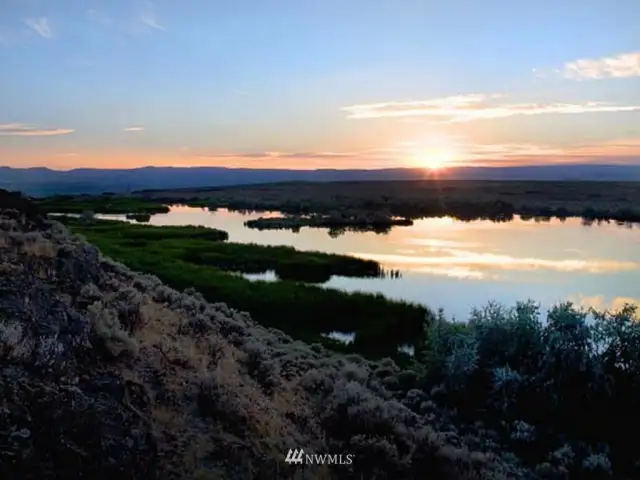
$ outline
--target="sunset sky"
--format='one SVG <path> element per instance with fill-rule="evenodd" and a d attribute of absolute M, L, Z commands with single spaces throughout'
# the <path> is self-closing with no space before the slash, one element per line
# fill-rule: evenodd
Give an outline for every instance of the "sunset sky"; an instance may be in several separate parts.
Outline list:
<path fill-rule="evenodd" d="M 640 163 L 640 0 L 447 0 L 154 0 L 0 0 L 0 165 L 19 167 L 44 166 L 59 169 L 83 167 L 118 168 L 151 165 L 298 168 L 366 168 L 456 165 L 515 165 L 559 163 Z"/>

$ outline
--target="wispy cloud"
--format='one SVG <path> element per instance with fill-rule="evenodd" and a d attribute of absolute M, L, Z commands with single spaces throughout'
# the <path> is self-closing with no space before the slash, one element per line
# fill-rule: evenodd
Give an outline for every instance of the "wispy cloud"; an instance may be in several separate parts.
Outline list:
<path fill-rule="evenodd" d="M 39 18 L 30 18 L 25 20 L 26 25 L 36 32 L 42 37 L 48 39 L 54 39 L 54 33 L 46 17 L 41 17 Z"/>
<path fill-rule="evenodd" d="M 147 1 L 145 5 L 138 17 L 139 22 L 145 26 L 160 30 L 165 30 L 165 27 L 159 23 L 155 14 L 153 4 Z"/>
<path fill-rule="evenodd" d="M 145 127 L 141 126 L 133 126 L 122 129 L 126 132 L 136 132 L 145 130 Z"/>
<path fill-rule="evenodd" d="M 640 139 L 631 138 L 587 144 L 552 145 L 525 143 L 486 144 L 464 143 L 456 144 L 455 148 L 458 153 L 457 165 L 503 165 L 520 165 L 536 163 L 536 164 L 587 163 L 599 162 L 636 163 L 640 160 Z"/>
<path fill-rule="evenodd" d="M 355 105 L 344 107 L 340 110 L 347 112 L 349 119 L 359 119 L 425 117 L 440 123 L 449 123 L 468 122 L 476 120 L 504 118 L 521 115 L 560 114 L 570 114 L 631 111 L 640 110 L 640 105 L 621 105 L 605 102 L 567 103 L 506 103 L 497 101 L 502 95 L 467 94 L 419 101 L 403 102 L 390 102 Z"/>
<path fill-rule="evenodd" d="M 146 25 L 155 29 L 164 30 L 165 30 L 165 28 L 159 24 L 153 13 L 149 12 L 144 12 L 146 13 L 141 14 L 140 19 L 141 22 Z"/>
<path fill-rule="evenodd" d="M 58 128 L 52 129 L 41 129 L 30 125 L 19 123 L 14 123 L 10 124 L 0 124 L 0 136 L 46 136 L 63 135 L 72 133 L 75 130 L 69 129 L 62 129 Z"/>
<path fill-rule="evenodd" d="M 579 59 L 565 64 L 563 71 L 563 75 L 567 78 L 575 80 L 635 77 L 640 77 L 640 52 L 629 52 L 608 57 L 604 57 L 593 59 Z"/>
<path fill-rule="evenodd" d="M 360 154 L 364 155 L 367 152 L 287 152 L 268 151 L 264 152 L 236 153 L 204 154 L 197 154 L 196 157 L 202 159 L 233 159 L 237 158 L 256 159 L 315 159 L 349 157 L 357 156 Z"/>
<path fill-rule="evenodd" d="M 200 165 L 219 165 L 244 167 L 248 168 L 273 167 L 275 161 L 279 165 L 294 168 L 362 168 L 367 169 L 388 167 L 389 165 L 396 164 L 406 156 L 406 151 L 399 149 L 386 149 L 380 148 L 355 151 L 295 151 L 285 152 L 273 151 L 225 153 L 208 153 L 192 149 L 189 155 L 192 161 Z"/>

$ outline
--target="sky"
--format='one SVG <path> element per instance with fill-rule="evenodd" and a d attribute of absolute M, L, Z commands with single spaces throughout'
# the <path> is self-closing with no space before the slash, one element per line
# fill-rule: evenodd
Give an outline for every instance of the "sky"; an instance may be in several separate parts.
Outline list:
<path fill-rule="evenodd" d="M 563 163 L 640 163 L 640 0 L 483 0 L 271 0 L 0 0 L 0 166 L 65 168 L 130 168 L 142 166 L 218 166 L 271 168 L 346 168 L 447 167 L 459 165 L 521 165 Z"/>

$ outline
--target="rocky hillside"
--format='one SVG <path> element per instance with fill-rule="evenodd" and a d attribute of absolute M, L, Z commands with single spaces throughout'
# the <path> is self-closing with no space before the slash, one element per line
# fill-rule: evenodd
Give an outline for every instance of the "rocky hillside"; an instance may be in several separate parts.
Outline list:
<path fill-rule="evenodd" d="M 82 239 L 71 235 L 61 224 L 41 218 L 29 201 L 0 191 L 0 477 L 13 479 L 88 478 L 150 479 L 319 478 L 400 478 L 477 479 L 530 478 L 511 454 L 503 453 L 490 432 L 476 429 L 473 434 L 458 425 L 421 390 L 399 388 L 412 378 L 389 360 L 373 363 L 356 356 L 335 356 L 320 346 L 298 343 L 281 332 L 260 327 L 246 313 L 230 309 L 223 303 L 208 303 L 195 291 L 178 292 L 163 285 L 157 278 L 136 273 L 108 259 Z M 288 450 L 295 448 L 318 454 L 354 454 L 353 464 L 340 466 L 287 465 L 283 460 Z"/>

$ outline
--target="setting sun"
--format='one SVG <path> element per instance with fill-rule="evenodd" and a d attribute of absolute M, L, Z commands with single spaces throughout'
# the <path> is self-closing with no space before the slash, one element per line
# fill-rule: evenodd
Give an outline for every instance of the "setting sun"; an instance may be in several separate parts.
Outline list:
<path fill-rule="evenodd" d="M 456 155 L 452 150 L 446 149 L 440 149 L 436 150 L 428 150 L 419 152 L 414 155 L 414 162 L 417 166 L 426 168 L 430 170 L 439 170 L 451 165 L 456 159 Z"/>

